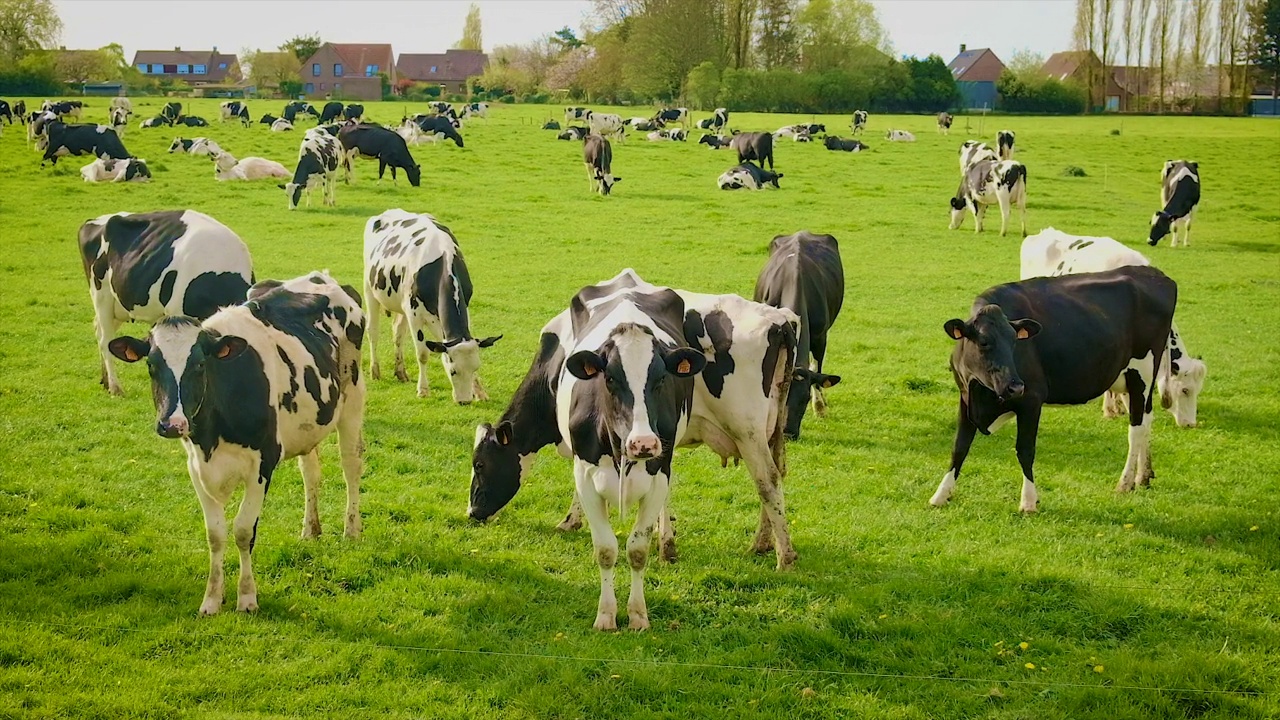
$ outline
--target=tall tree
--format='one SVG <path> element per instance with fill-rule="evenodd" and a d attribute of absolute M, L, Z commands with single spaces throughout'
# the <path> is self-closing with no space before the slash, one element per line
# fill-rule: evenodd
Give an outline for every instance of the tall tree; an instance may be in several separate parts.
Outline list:
<path fill-rule="evenodd" d="M 1157 75 L 1156 89 L 1159 111 L 1163 113 L 1166 106 L 1166 93 L 1169 86 L 1169 72 L 1172 68 L 1175 39 L 1174 17 L 1176 10 L 1176 0 L 1154 0 L 1154 13 L 1150 30 L 1150 50 L 1151 56 L 1150 67 Z"/>
<path fill-rule="evenodd" d="M 1255 0 L 1249 11 L 1249 60 L 1266 75 L 1270 76 L 1272 83 L 1273 98 L 1280 97 L 1280 0 Z"/>
<path fill-rule="evenodd" d="M 1106 94 L 1108 79 L 1112 77 L 1114 71 L 1112 67 L 1117 53 L 1118 39 L 1116 35 L 1115 16 L 1119 0 L 1096 0 L 1097 6 L 1097 32 L 1101 77 L 1096 81 L 1100 84 L 1099 93 L 1103 105 L 1105 105 Z"/>
<path fill-rule="evenodd" d="M 1184 34 L 1188 42 L 1186 59 L 1189 64 L 1188 75 L 1191 82 L 1193 99 L 1199 97 L 1203 72 L 1213 44 L 1212 0 L 1190 0 L 1184 7 Z"/>
<path fill-rule="evenodd" d="M 1145 55 L 1145 44 L 1152 0 L 1124 0 L 1122 33 L 1125 56 L 1125 65 L 1133 69 L 1133 80 L 1129 83 L 1129 89 L 1137 94 L 1139 102 L 1144 102 L 1144 97 L 1147 91 L 1146 70 L 1141 68 Z"/>
<path fill-rule="evenodd" d="M 1096 20 L 1099 0 L 1077 0 L 1075 22 L 1073 30 L 1073 49 L 1085 56 L 1081 64 L 1085 69 L 1085 84 L 1091 106 L 1097 101 L 1097 82 L 1100 74 L 1091 60 L 1097 53 L 1098 24 Z"/>
<path fill-rule="evenodd" d="M 760 0 L 724 0 L 726 27 L 725 31 L 726 49 L 726 61 L 729 67 L 738 68 L 747 67 L 750 63 L 750 57 L 755 24 L 755 18 Z"/>
<path fill-rule="evenodd" d="M 62 23 L 51 0 L 0 0 L 0 67 L 10 67 L 34 51 L 54 46 L 62 31 Z"/>
<path fill-rule="evenodd" d="M 798 61 L 799 55 L 797 31 L 794 23 L 796 12 L 796 0 L 760 0 L 759 17 L 756 44 L 758 59 L 764 69 L 793 68 Z"/>
<path fill-rule="evenodd" d="M 480 8 L 473 2 L 469 8 L 465 19 L 462 37 L 453 47 L 464 50 L 483 50 Z"/>
<path fill-rule="evenodd" d="M 643 13 L 633 18 L 633 27 L 626 42 L 626 61 L 624 66 L 623 83 L 641 97 L 674 99 L 682 93 L 684 82 L 692 69 L 705 61 L 723 62 L 723 0 L 649 0 Z"/>
<path fill-rule="evenodd" d="M 303 61 L 315 54 L 324 42 L 318 34 L 312 34 L 310 35 L 300 35 L 293 38 L 280 45 L 278 49 L 284 52 L 291 52 L 299 62 Z"/>
<path fill-rule="evenodd" d="M 275 89 L 288 94 L 288 82 L 298 80 L 298 74 L 301 68 L 301 60 L 292 50 L 270 51 L 241 51 L 241 61 L 249 66 L 248 76 L 260 92 Z"/>
<path fill-rule="evenodd" d="M 1045 59 L 1043 55 L 1028 48 L 1014 51 L 1006 67 L 1018 79 L 1026 81 L 1043 74 Z"/>
<path fill-rule="evenodd" d="M 818 72 L 855 65 L 860 60 L 866 58 L 868 48 L 882 51 L 888 48 L 887 36 L 879 22 L 874 6 L 867 0 L 809 0 L 797 15 L 800 35 L 801 64 L 804 70 Z"/>

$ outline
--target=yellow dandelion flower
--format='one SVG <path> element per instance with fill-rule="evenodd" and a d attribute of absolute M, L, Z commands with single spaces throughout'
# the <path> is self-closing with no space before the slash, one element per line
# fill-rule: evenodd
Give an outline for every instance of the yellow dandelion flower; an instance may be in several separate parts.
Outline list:
<path fill-rule="evenodd" d="M 1105 669 L 1103 665 L 1095 665 L 1092 670 L 1096 673 L 1103 673 Z"/>
<path fill-rule="evenodd" d="M 1259 526 L 1255 525 L 1250 528 L 1250 532 L 1255 532 L 1259 530 Z"/>
<path fill-rule="evenodd" d="M 1124 529 L 1131 529 L 1134 527 L 1134 523 L 1127 523 L 1123 525 Z"/>
<path fill-rule="evenodd" d="M 1020 649 L 1024 650 L 1024 651 L 1029 649 L 1029 643 L 1024 641 L 1019 644 Z"/>
<path fill-rule="evenodd" d="M 1025 668 L 1027 669 L 1032 670 L 1036 669 L 1036 665 L 1033 663 L 1029 662 L 1025 664 Z"/>

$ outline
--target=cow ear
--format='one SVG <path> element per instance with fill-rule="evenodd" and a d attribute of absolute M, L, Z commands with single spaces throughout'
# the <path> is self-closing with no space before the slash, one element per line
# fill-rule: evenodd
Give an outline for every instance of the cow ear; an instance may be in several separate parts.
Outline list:
<path fill-rule="evenodd" d="M 582 380 L 588 380 L 601 373 L 605 368 L 605 361 L 594 351 L 580 351 L 567 358 L 565 365 L 566 369 L 575 377 Z"/>
<path fill-rule="evenodd" d="M 513 424 L 509 421 L 503 421 L 493 428 L 495 440 L 501 445 L 506 446 L 510 444 L 513 436 Z"/>
<path fill-rule="evenodd" d="M 288 189 L 285 184 L 277 184 L 277 187 L 282 190 L 286 190 Z"/>
<path fill-rule="evenodd" d="M 125 362 L 133 363 L 147 356 L 150 351 L 149 341 L 126 336 L 122 336 L 111 340 L 108 344 L 108 348 L 112 355 Z"/>
<path fill-rule="evenodd" d="M 664 354 L 663 359 L 668 372 L 678 377 L 691 377 L 701 372 L 706 367 L 706 358 L 702 352 L 689 348 L 678 348 Z"/>
<path fill-rule="evenodd" d="M 429 351 L 441 354 L 447 353 L 448 347 L 444 344 L 439 342 L 427 340 L 428 341 L 424 341 L 424 345 Z"/>
<path fill-rule="evenodd" d="M 840 383 L 841 377 L 837 375 L 829 375 L 818 373 L 814 373 L 814 385 L 815 385 L 823 389 L 827 389 Z"/>
<path fill-rule="evenodd" d="M 501 335 L 486 338 L 478 341 L 478 346 L 481 348 L 487 348 L 492 346 L 499 340 L 504 336 Z"/>
<path fill-rule="evenodd" d="M 237 357 L 247 348 L 248 344 L 244 338 L 232 335 L 227 335 L 219 338 L 213 343 L 209 351 L 210 355 L 219 360 L 231 360 Z"/>
<path fill-rule="evenodd" d="M 1019 319 L 1011 321 L 1010 325 L 1014 328 L 1016 338 L 1020 340 L 1028 339 L 1033 337 L 1041 331 L 1042 327 L 1040 323 L 1032 319 Z"/>
<path fill-rule="evenodd" d="M 955 340 L 959 340 L 965 337 L 969 334 L 968 328 L 966 323 L 959 319 L 952 319 L 944 323 L 944 331 Z"/>

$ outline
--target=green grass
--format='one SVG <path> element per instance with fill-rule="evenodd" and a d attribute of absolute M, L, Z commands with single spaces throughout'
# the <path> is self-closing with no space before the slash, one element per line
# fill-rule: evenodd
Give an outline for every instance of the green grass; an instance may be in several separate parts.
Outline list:
<path fill-rule="evenodd" d="M 77 176 L 83 157 L 43 170 L 15 126 L 0 139 L 0 618 L 0 717 L 311 716 L 460 717 L 1259 718 L 1280 716 L 1280 538 L 1276 312 L 1280 304 L 1280 124 L 1271 121 L 1164 118 L 986 118 L 960 117 L 950 137 L 936 135 L 932 118 L 872 116 L 869 153 L 851 155 L 783 141 L 777 151 L 782 191 L 721 193 L 714 181 L 733 158 L 694 144 L 616 144 L 614 172 L 625 178 L 609 199 L 589 196 L 579 148 L 537 128 L 553 108 L 500 107 L 465 130 L 467 147 L 417 147 L 423 187 L 373 183 L 376 164 L 358 164 L 356 185 L 338 187 L 338 207 L 288 210 L 274 183 L 216 183 L 208 159 L 163 154 L 174 132 L 130 127 L 124 143 L 154 169 L 151 185 L 87 185 Z M 434 213 L 458 235 L 476 284 L 473 330 L 504 335 L 481 369 L 493 401 L 461 408 L 450 403 L 439 364 L 432 367 L 433 397 L 417 400 L 411 385 L 384 379 L 369 386 L 363 541 L 341 538 L 341 483 L 334 443 L 325 444 L 324 537 L 301 541 L 302 489 L 295 463 L 281 466 L 262 518 L 255 563 L 261 611 L 196 619 L 208 563 L 202 524 L 179 443 L 157 438 L 145 370 L 122 366 L 123 400 L 100 389 L 91 312 L 74 240 L 80 222 L 103 213 L 187 207 L 207 212 L 235 229 L 252 249 L 258 278 L 288 278 L 319 267 L 358 284 L 364 219 L 391 207 Z M 483 527 L 464 521 L 473 426 L 500 414 L 535 351 L 538 328 L 579 288 L 632 266 L 653 283 L 749 296 L 772 236 L 805 228 L 837 236 L 847 269 L 846 305 L 832 332 L 827 370 L 843 376 L 825 420 L 808 417 L 803 440 L 791 446 L 787 498 L 799 563 L 787 574 L 747 552 L 759 505 L 744 468 L 723 469 L 708 450 L 679 452 L 672 500 L 681 560 L 649 570 L 650 633 L 594 633 L 597 576 L 587 532 L 555 533 L 572 491 L 569 464 L 547 452 L 514 503 Z M 1145 252 L 1181 285 L 1179 323 L 1190 349 L 1210 365 L 1196 430 L 1180 430 L 1163 411 L 1155 419 L 1153 488 L 1116 496 L 1126 445 L 1125 423 L 1101 419 L 1099 404 L 1046 411 L 1039 442 L 1040 514 L 1020 517 L 1012 431 L 978 439 L 950 507 L 926 504 L 948 464 L 956 404 L 942 322 L 966 312 L 976 292 L 1018 276 L 1018 237 L 946 229 L 960 141 L 1014 128 L 1029 175 L 1029 227 L 1114 237 Z M 1206 188 L 1189 249 L 1143 245 L 1165 159 L 1198 159 Z M 202 131 L 237 156 L 263 155 L 291 165 L 301 136 L 216 124 Z M 765 130 L 808 118 L 734 114 L 732 127 Z M 369 104 L 370 118 L 397 121 L 404 105 Z M 885 144 L 886 127 L 916 131 L 917 144 Z M 216 119 L 216 101 L 194 101 L 192 113 Z M 138 119 L 155 114 L 159 100 L 136 102 Z M 105 118 L 105 99 L 90 99 L 89 117 Z M 284 103 L 252 101 L 254 116 Z"/>

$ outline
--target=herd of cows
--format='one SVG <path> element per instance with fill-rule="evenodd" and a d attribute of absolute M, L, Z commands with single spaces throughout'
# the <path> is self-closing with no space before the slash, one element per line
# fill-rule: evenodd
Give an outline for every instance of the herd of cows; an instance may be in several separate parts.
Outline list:
<path fill-rule="evenodd" d="M 276 467 L 296 456 L 306 488 L 303 537 L 318 536 L 319 443 L 336 432 L 347 491 L 345 535 L 358 538 L 366 381 L 361 352 L 369 344 L 369 376 L 382 377 L 377 351 L 381 315 L 392 317 L 396 379 L 409 381 L 403 348 L 407 336 L 418 366 L 417 395 L 428 397 L 427 365 L 439 354 L 457 404 L 489 399 L 480 378 L 481 357 L 504 336 L 473 334 L 469 311 L 475 289 L 456 235 L 429 214 L 390 209 L 365 222 L 362 289 L 316 271 L 285 281 L 256 281 L 249 249 L 234 231 L 208 215 L 190 209 L 102 215 L 81 225 L 78 241 L 92 301 L 104 388 L 123 393 L 112 359 L 147 363 L 160 436 L 181 440 L 205 519 L 211 566 L 200 613 L 216 614 L 224 602 L 225 507 L 240 486 L 245 494 L 230 531 L 240 558 L 237 610 L 258 608 L 252 561 L 258 518 Z M 667 508 L 675 448 L 705 444 L 725 462 L 744 462 L 762 503 L 753 551 L 774 554 L 780 571 L 795 563 L 783 494 L 787 441 L 798 438 L 807 407 L 825 415 L 827 391 L 842 379 L 823 370 L 827 341 L 845 298 L 843 264 L 835 237 L 803 231 L 773 238 L 752 299 L 655 286 L 630 269 L 581 290 L 542 328 L 532 364 L 499 419 L 476 427 L 467 515 L 484 522 L 513 500 L 540 449 L 551 445 L 573 462 L 574 494 L 561 529 L 590 528 L 601 584 L 594 628 L 617 628 L 614 570 L 620 558 L 609 509 L 638 508 L 625 545 L 631 581 L 627 610 L 629 628 L 649 628 L 643 578 L 656 528 L 661 557 L 675 558 L 674 520 Z M 955 343 L 950 362 L 960 398 L 951 464 L 930 502 L 947 504 L 975 436 L 1017 419 L 1017 454 L 1023 473 L 1020 510 L 1038 509 L 1033 467 L 1039 420 L 1045 404 L 1082 404 L 1104 395 L 1104 416 L 1128 415 L 1129 451 L 1117 490 L 1150 484 L 1150 430 L 1157 395 L 1179 425 L 1193 427 L 1206 364 L 1190 356 L 1174 322 L 1178 286 L 1139 253 L 1109 238 L 1075 236 L 1049 228 L 1022 241 L 1021 279 L 979 293 L 968 317 L 948 320 L 942 328 Z M 301 141 L 298 167 L 285 187 L 291 208 L 317 184 L 331 206 L 337 170 L 362 154 L 403 170 L 416 187 L 419 178 L 402 133 L 361 121 L 363 107 L 327 107 Z M 1006 223 L 1012 204 L 1025 211 L 1026 168 L 1014 159 L 1014 134 L 1004 130 L 994 146 L 971 140 L 960 145 L 960 188 L 951 203 L 955 228 L 968 207 L 980 231 L 984 207 L 999 204 Z M 1152 218 L 1151 246 L 1171 232 L 1186 245 L 1200 184 L 1196 163 L 1169 160 L 1162 175 L 1163 208 Z M 593 186 L 609 194 L 613 136 L 642 123 L 570 107 L 565 118 L 588 121 L 582 148 Z M 822 125 L 727 135 L 738 155 L 741 187 L 760 187 L 773 172 L 773 138 L 824 133 Z M 48 159 L 77 152 L 80 134 L 118 137 L 110 127 L 68 125 L 69 104 L 50 103 L 30 118 Z M 207 138 L 175 139 L 169 151 L 210 155 L 219 170 L 234 174 L 241 165 Z M 456 132 L 457 113 L 434 106 L 432 115 L 406 119 L 421 131 L 440 122 Z M 650 134 L 689 120 L 687 110 L 671 108 L 647 120 Z M 109 174 L 121 161 L 100 138 L 91 153 Z M 130 320 L 154 324 L 145 338 L 115 335 Z M 223 104 L 224 119 L 248 122 L 247 107 L 236 102 Z M 718 109 L 703 129 L 727 131 L 728 113 Z M 859 110 L 851 128 L 861 134 L 869 117 Z M 175 122 L 183 116 L 174 102 L 161 115 Z M 293 113 L 316 113 L 309 105 L 290 103 Z"/>

